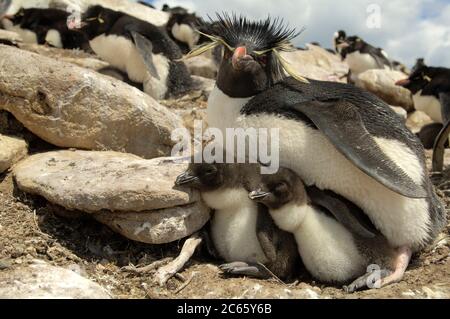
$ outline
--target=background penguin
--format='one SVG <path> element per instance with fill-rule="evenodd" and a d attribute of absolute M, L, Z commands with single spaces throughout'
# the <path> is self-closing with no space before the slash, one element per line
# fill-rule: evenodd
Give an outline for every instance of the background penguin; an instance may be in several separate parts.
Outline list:
<path fill-rule="evenodd" d="M 350 82 L 354 82 L 359 74 L 371 69 L 392 69 L 392 65 L 385 52 L 381 48 L 377 48 L 369 44 L 357 36 L 346 37 L 344 31 L 339 31 L 335 36 L 335 46 L 343 61 L 347 63 L 349 67 L 349 78 Z"/>
<path fill-rule="evenodd" d="M 216 249 L 221 257 L 229 263 L 219 266 L 223 271 L 230 274 L 267 278 L 271 276 L 267 269 L 280 278 L 286 278 L 290 276 L 295 268 L 298 257 L 295 241 L 292 235 L 281 230 L 276 227 L 267 212 L 260 212 L 266 208 L 248 199 L 248 192 L 245 187 L 249 176 L 257 176 L 257 166 L 242 164 L 211 164 L 203 163 L 199 164 L 191 163 L 188 170 L 177 178 L 176 185 L 185 185 L 199 189 L 206 204 L 216 210 L 211 220 L 211 235 Z"/>
<path fill-rule="evenodd" d="M 187 14 L 188 12 L 189 11 L 185 8 L 180 6 L 171 7 L 167 4 L 164 4 L 161 10 L 164 12 L 168 12 L 174 14 Z"/>
<path fill-rule="evenodd" d="M 333 191 L 358 205 L 393 247 L 397 247 L 399 258 L 409 259 L 412 252 L 419 251 L 433 241 L 446 222 L 445 210 L 435 193 L 427 172 L 423 147 L 417 137 L 408 130 L 403 122 L 387 104 L 369 92 L 347 84 L 311 80 L 307 83 L 301 82 L 299 77 L 284 79 L 282 71 L 283 61 L 277 59 L 276 49 L 281 41 L 291 38 L 295 33 L 269 21 L 251 22 L 243 18 L 223 16 L 220 31 L 212 35 L 226 43 L 224 56 L 218 74 L 216 85 L 209 97 L 207 111 L 207 120 L 210 126 L 218 128 L 225 132 L 225 128 L 252 128 L 279 129 L 279 165 L 294 170 L 306 184 Z"/>
<path fill-rule="evenodd" d="M 345 45 L 345 41 L 347 37 L 345 31 L 341 30 L 340 30 L 336 32 L 335 33 L 333 37 L 334 48 L 336 53 L 341 54 L 341 52 Z"/>
<path fill-rule="evenodd" d="M 166 28 L 167 32 L 171 37 L 179 46 L 183 53 L 186 53 L 193 49 L 199 42 L 201 36 L 196 30 L 201 24 L 200 20 L 195 14 L 191 13 L 172 13 L 167 23 Z"/>
<path fill-rule="evenodd" d="M 301 257 L 305 266 L 314 277 L 322 281 L 342 284 L 350 282 L 349 286 L 344 286 L 345 291 L 352 292 L 358 289 L 380 287 L 399 280 L 408 264 L 404 259 L 395 260 L 395 250 L 389 246 L 385 238 L 374 233 L 371 238 L 366 238 L 353 234 L 330 215 L 324 208 L 311 203 L 307 192 L 301 179 L 291 170 L 281 168 L 275 175 L 261 175 L 261 181 L 257 190 L 252 191 L 249 195 L 250 198 L 267 206 L 272 217 L 277 225 L 282 229 L 294 234 Z M 332 209 L 353 210 L 359 209 L 350 203 L 341 202 L 339 207 L 335 205 Z M 380 273 L 378 274 L 366 270 L 370 264 L 378 264 Z"/>
<path fill-rule="evenodd" d="M 430 67 L 425 64 L 423 59 L 418 59 L 411 72 L 410 76 L 406 79 L 398 81 L 396 84 L 404 87 L 411 91 L 415 108 L 426 113 L 437 123 L 444 124 L 443 127 L 447 124 L 450 119 L 450 69 L 441 67 Z M 437 126 L 431 127 L 424 127 L 418 136 L 422 135 L 424 140 L 434 139 L 436 143 L 433 154 L 433 169 L 438 171 L 442 170 L 443 162 L 443 156 L 444 148 L 448 138 L 448 133 L 444 134 L 445 130 L 441 129 L 438 133 Z"/>
<path fill-rule="evenodd" d="M 21 9 L 13 16 L 9 18 L 4 18 L 2 22 L 5 29 L 16 32 L 23 37 L 25 42 L 43 44 L 48 44 L 55 47 L 70 49 L 89 49 L 88 39 L 82 33 L 68 29 L 67 24 L 67 20 L 70 14 L 63 10 L 47 8 L 48 9 L 36 8 L 22 9 Z"/>
<path fill-rule="evenodd" d="M 412 93 L 415 109 L 425 112 L 434 122 L 443 123 L 449 118 L 450 112 L 450 105 L 442 105 L 440 100 L 441 94 L 445 95 L 450 93 L 450 69 L 441 67 L 430 67 L 425 64 L 423 58 L 417 60 L 408 78 L 403 80 L 397 81 L 397 85 L 401 86 L 407 89 Z"/>
<path fill-rule="evenodd" d="M 127 73 L 131 81 L 143 84 L 145 92 L 156 99 L 161 99 L 182 94 L 193 87 L 193 83 L 189 73 L 184 63 L 177 60 L 183 57 L 177 46 L 162 29 L 134 17 L 99 6 L 92 6 L 84 13 L 82 19 L 81 31 L 88 37 L 91 48 L 96 54 L 116 68 Z"/>

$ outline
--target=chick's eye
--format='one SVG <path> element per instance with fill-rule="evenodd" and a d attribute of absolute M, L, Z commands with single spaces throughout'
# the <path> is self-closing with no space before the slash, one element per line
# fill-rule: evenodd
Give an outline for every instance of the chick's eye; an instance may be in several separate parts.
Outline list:
<path fill-rule="evenodd" d="M 284 182 L 280 182 L 275 185 L 275 192 L 278 193 L 282 193 L 288 191 L 288 185 Z"/>

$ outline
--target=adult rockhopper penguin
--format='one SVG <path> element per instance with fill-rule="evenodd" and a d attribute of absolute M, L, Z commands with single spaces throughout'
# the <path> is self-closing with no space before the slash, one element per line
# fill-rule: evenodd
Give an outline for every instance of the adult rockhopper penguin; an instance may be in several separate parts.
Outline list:
<path fill-rule="evenodd" d="M 358 75 L 370 69 L 392 69 L 392 65 L 385 52 L 381 49 L 373 46 L 357 36 L 353 36 L 347 37 L 344 31 L 340 30 L 334 34 L 334 41 L 335 49 L 341 57 L 349 66 L 349 72 L 348 81 L 354 83 Z"/>
<path fill-rule="evenodd" d="M 219 16 L 220 27 L 212 29 L 210 48 L 220 44 L 224 46 L 224 55 L 218 74 L 217 83 L 208 100 L 207 119 L 210 126 L 220 128 L 279 128 L 279 146 L 280 166 L 293 169 L 308 186 L 314 185 L 321 189 L 328 189 L 348 199 L 363 209 L 372 222 L 396 250 L 399 270 L 406 268 L 412 253 L 418 251 L 433 241 L 446 222 L 445 210 L 436 195 L 427 173 L 423 148 L 417 137 L 410 132 L 387 104 L 372 94 L 348 84 L 310 80 L 306 84 L 300 76 L 284 78 L 283 68 L 293 73 L 278 53 L 296 33 L 269 19 L 253 22 L 241 17 Z M 385 279 L 384 284 L 401 280 L 403 271 L 394 271 L 395 276 Z"/>
<path fill-rule="evenodd" d="M 443 168 L 443 160 L 445 144 L 448 138 L 450 131 L 450 69 L 441 67 L 430 67 L 425 64 L 423 59 L 418 59 L 408 78 L 397 82 L 396 84 L 404 87 L 411 91 L 413 98 L 415 108 L 424 112 L 432 118 L 437 123 L 442 123 L 442 128 L 435 137 L 435 142 L 433 148 L 433 171 L 441 171 Z M 427 132 L 433 133 L 432 129 Z M 426 133 L 426 131 L 420 133 Z"/>
<path fill-rule="evenodd" d="M 69 30 L 67 23 L 70 13 L 63 10 L 48 8 L 21 8 L 15 15 L 3 18 L 2 22 L 3 26 L 8 30 L 16 32 L 21 35 L 25 42 L 43 44 L 47 44 L 57 48 L 90 50 L 87 37 L 79 31 Z"/>
<path fill-rule="evenodd" d="M 182 58 L 181 51 L 163 29 L 149 23 L 123 13 L 96 5 L 90 7 L 83 13 L 81 25 L 74 25 L 70 27 L 78 29 L 88 36 L 91 49 L 103 59 L 110 63 L 114 67 L 128 74 L 130 80 L 137 83 L 143 83 L 144 91 L 156 99 L 161 99 L 182 94 L 193 88 L 193 81 L 184 63 L 178 60 Z"/>

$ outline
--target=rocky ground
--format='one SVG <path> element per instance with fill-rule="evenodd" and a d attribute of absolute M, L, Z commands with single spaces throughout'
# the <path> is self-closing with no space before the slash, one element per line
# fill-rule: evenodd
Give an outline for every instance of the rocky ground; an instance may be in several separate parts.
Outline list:
<path fill-rule="evenodd" d="M 171 278 L 166 286 L 160 287 L 154 280 L 154 269 L 146 273 L 137 273 L 123 269 L 131 264 L 137 266 L 144 266 L 160 260 L 167 261 L 177 256 L 184 240 L 162 245 L 152 245 L 136 242 L 123 237 L 86 215 L 77 216 L 61 207 L 51 204 L 41 197 L 27 194 L 16 188 L 11 171 L 0 174 L 0 282 L 8 283 L 16 272 L 33 264 L 35 259 L 43 260 L 52 265 L 74 270 L 104 288 L 115 298 L 311 298 L 450 298 L 450 242 L 449 237 L 450 227 L 449 225 L 432 249 L 414 258 L 402 282 L 381 289 L 347 294 L 338 287 L 324 285 L 316 282 L 303 271 L 294 279 L 283 284 L 275 280 L 259 280 L 248 278 L 228 278 L 223 276 L 218 268 L 220 261 L 210 257 L 204 247 L 198 250 L 178 277 Z M 30 146 L 31 153 L 37 153 L 55 148 L 31 134 L 17 123 L 20 133 L 15 133 L 26 138 Z M 450 202 L 448 181 L 450 170 L 442 175 L 432 177 L 439 190 L 439 194 L 448 206 Z M 450 155 L 445 161 L 450 165 Z"/>

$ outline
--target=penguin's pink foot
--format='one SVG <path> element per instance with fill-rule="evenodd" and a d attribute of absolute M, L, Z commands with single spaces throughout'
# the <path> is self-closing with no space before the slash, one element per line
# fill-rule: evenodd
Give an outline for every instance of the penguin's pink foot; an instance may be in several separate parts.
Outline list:
<path fill-rule="evenodd" d="M 376 265 L 370 265 L 368 268 L 367 273 L 362 276 L 358 278 L 348 285 L 343 287 L 344 291 L 351 293 L 363 289 L 367 289 L 380 288 L 399 281 L 402 279 L 409 263 L 411 256 L 411 251 L 409 247 L 404 246 L 397 249 L 397 253 L 394 258 L 393 263 L 393 271 L 386 269 L 381 269 Z"/>
<path fill-rule="evenodd" d="M 412 252 L 410 248 L 406 246 L 402 246 L 397 249 L 397 254 L 395 257 L 393 265 L 393 272 L 389 275 L 383 278 L 378 280 L 375 284 L 381 287 L 387 286 L 387 285 L 398 282 L 402 279 L 411 259 Z"/>

